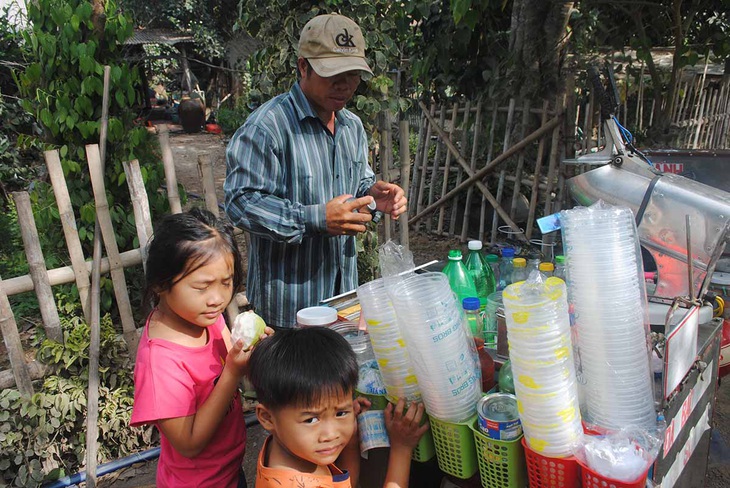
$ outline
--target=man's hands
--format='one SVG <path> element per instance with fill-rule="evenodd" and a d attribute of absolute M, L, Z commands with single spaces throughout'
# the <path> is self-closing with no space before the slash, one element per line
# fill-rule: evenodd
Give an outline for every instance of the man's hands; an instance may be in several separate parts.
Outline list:
<path fill-rule="evenodd" d="M 396 219 L 407 210 L 407 200 L 403 189 L 396 185 L 381 180 L 376 182 L 370 189 L 370 194 L 375 199 L 376 205 L 376 209 L 384 213 L 390 214 L 391 218 Z"/>
<path fill-rule="evenodd" d="M 366 230 L 366 224 L 373 219 L 367 205 L 374 201 L 378 211 L 389 214 L 391 218 L 396 219 L 407 210 L 407 200 L 403 189 L 394 184 L 383 181 L 377 181 L 370 189 L 370 196 L 355 198 L 346 194 L 334 198 L 326 203 L 326 220 L 327 230 L 330 235 L 355 235 Z"/>
<path fill-rule="evenodd" d="M 327 230 L 330 235 L 355 235 L 366 230 L 366 224 L 372 220 L 372 216 L 367 208 L 368 204 L 373 201 L 373 197 L 367 196 L 353 199 L 351 195 L 344 194 L 334 198 L 326 203 L 326 220 Z"/>

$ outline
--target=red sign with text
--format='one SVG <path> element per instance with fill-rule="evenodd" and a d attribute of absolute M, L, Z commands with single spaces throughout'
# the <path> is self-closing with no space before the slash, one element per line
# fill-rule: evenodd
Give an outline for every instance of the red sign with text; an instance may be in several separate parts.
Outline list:
<path fill-rule="evenodd" d="M 680 174 L 684 172 L 684 167 L 683 163 L 672 163 L 660 162 L 654 164 L 655 168 L 660 171 L 667 173 Z"/>

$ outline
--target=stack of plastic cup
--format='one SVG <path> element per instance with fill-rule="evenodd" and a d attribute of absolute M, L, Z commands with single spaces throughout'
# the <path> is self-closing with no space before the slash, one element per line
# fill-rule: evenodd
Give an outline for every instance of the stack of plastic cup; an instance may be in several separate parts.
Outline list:
<path fill-rule="evenodd" d="M 428 414 L 442 421 L 456 423 L 465 421 L 474 415 L 477 402 L 481 394 L 481 382 L 480 365 L 473 339 L 467 331 L 468 327 L 464 313 L 449 285 L 446 275 L 437 272 L 412 275 L 388 288 L 409 353 Z"/>
<path fill-rule="evenodd" d="M 513 371 L 515 394 L 526 441 L 532 450 L 548 457 L 568 457 L 581 439 L 582 428 L 571 342 L 566 287 L 561 279 L 550 277 L 544 281 L 540 274 L 533 271 L 527 281 L 521 282 L 508 286 L 503 293 L 503 298 L 509 345 L 509 355 Z"/>
<path fill-rule="evenodd" d="M 361 311 L 367 326 L 373 353 L 377 361 L 385 386 L 388 399 L 395 403 L 402 397 L 410 401 L 421 401 L 421 394 L 412 363 L 398 324 L 397 317 L 390 298 L 386 291 L 383 279 L 379 279 L 361 285 L 357 290 L 357 294 L 361 307 Z"/>
<path fill-rule="evenodd" d="M 649 329 L 644 280 L 639 241 L 633 215 L 629 208 L 607 206 L 600 202 L 590 208 L 580 207 L 562 212 L 560 217 L 571 285 L 571 294 L 579 356 L 578 366 L 581 370 L 584 420 L 589 423 L 608 429 L 618 429 L 630 426 L 652 428 L 656 423 L 650 363 Z"/>

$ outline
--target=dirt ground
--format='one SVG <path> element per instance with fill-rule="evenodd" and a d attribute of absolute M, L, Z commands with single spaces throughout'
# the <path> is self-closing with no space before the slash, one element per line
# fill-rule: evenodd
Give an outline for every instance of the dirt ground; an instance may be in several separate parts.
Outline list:
<path fill-rule="evenodd" d="M 225 147 L 228 142 L 226 136 L 203 133 L 187 134 L 172 125 L 170 137 L 176 168 L 178 182 L 184 185 L 193 203 L 199 198 L 202 202 L 203 190 L 197 160 L 199 154 L 207 153 L 213 166 L 219 203 L 223 203 L 223 181 L 225 177 Z M 714 418 L 715 433 L 706 482 L 706 488 L 725 488 L 730 486 L 730 450 L 724 441 L 730 438 L 730 377 L 720 385 L 717 395 L 717 406 Z M 449 239 L 411 232 L 409 245 L 414 257 L 414 263 L 418 265 L 437 259 L 444 259 L 451 248 L 465 248 L 455 239 Z M 100 486 L 119 488 L 129 488 L 154 487 L 154 471 L 157 463 L 152 462 L 133 466 L 102 478 Z M 250 487 L 254 484 L 256 457 L 267 433 L 257 425 L 248 429 L 248 437 L 244 468 Z M 246 242 L 241 242 L 244 259 L 246 254 L 243 248 Z"/>

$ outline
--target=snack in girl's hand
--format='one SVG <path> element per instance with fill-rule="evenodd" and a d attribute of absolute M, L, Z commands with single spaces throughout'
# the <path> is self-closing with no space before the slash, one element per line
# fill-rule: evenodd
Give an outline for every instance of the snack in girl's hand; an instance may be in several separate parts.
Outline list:
<path fill-rule="evenodd" d="M 239 339 L 243 341 L 244 350 L 249 348 L 256 344 L 261 336 L 265 333 L 266 324 L 262 318 L 253 311 L 246 311 L 236 316 L 231 332 L 231 340 L 234 345 Z"/>

